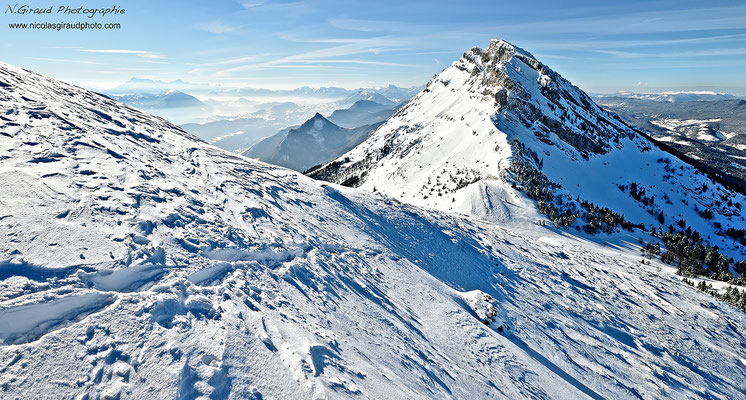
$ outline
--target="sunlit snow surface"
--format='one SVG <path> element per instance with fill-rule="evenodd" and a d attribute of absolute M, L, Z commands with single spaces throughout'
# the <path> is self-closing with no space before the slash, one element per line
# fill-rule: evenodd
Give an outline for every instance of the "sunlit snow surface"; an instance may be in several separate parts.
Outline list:
<path fill-rule="evenodd" d="M 420 209 L 372 194 L 319 183 L 292 172 L 230 154 L 197 140 L 172 125 L 101 96 L 0 63 L 0 230 L 0 397 L 5 398 L 249 398 L 640 398 L 744 398 L 746 367 L 745 315 L 651 266 L 640 265 L 632 246 L 606 247 L 516 220 L 507 226 Z"/>
<path fill-rule="evenodd" d="M 359 178 L 359 187 L 384 194 L 421 207 L 458 212 L 495 221 L 506 221 L 535 207 L 532 201 L 524 202 L 511 187 L 509 167 L 517 156 L 514 140 L 536 153 L 543 165 L 542 173 L 562 187 L 560 192 L 616 211 L 633 223 L 666 230 L 681 220 L 730 257 L 744 259 L 746 248 L 731 239 L 716 235 L 716 222 L 724 229 L 746 227 L 746 197 L 714 182 L 690 165 L 659 149 L 625 125 L 617 116 L 598 107 L 586 94 L 523 50 L 503 41 L 493 40 L 487 49 L 474 48 L 430 81 L 423 90 L 390 118 L 365 141 L 313 175 L 339 183 L 348 182 L 351 176 Z M 656 203 L 652 209 L 618 188 L 636 183 Z M 590 139 L 586 148 L 570 142 L 574 138 Z M 714 211 L 713 219 L 706 219 L 700 215 L 706 208 Z M 663 225 L 657 218 L 663 213 Z"/>

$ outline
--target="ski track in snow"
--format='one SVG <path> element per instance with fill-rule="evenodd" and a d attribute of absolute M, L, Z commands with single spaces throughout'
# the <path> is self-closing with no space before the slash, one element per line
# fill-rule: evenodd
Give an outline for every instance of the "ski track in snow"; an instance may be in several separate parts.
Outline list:
<path fill-rule="evenodd" d="M 421 209 L 378 195 L 315 182 L 304 176 L 215 149 L 164 121 L 79 88 L 0 63 L 0 101 L 5 111 L 0 118 L 0 176 L 5 186 L 0 199 L 0 339 L 0 397 L 159 398 L 506 398 L 574 399 L 581 398 L 745 398 L 746 318 L 742 313 L 654 268 L 636 263 L 634 250 L 612 247 L 537 226 L 517 215 L 503 224 Z"/>

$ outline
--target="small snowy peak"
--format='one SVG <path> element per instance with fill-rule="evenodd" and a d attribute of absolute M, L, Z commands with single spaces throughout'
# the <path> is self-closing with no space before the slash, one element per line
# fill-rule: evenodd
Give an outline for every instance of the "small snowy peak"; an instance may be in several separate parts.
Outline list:
<path fill-rule="evenodd" d="M 378 111 L 388 108 L 389 106 L 378 103 L 368 100 L 359 100 L 347 109 L 352 110 Z"/>
<path fill-rule="evenodd" d="M 349 129 L 338 126 L 318 113 L 298 127 L 291 128 L 286 132 L 282 132 L 259 143 L 256 151 L 249 151 L 246 155 L 251 156 L 253 155 L 263 161 L 300 171 L 325 163 L 348 151 L 365 139 L 367 135 L 375 126 L 364 126 L 353 129 Z"/>
<path fill-rule="evenodd" d="M 376 103 L 385 105 L 392 106 L 397 103 L 387 98 L 383 95 L 379 93 L 374 89 L 359 89 L 355 93 L 351 95 L 339 102 L 341 104 L 353 104 L 358 101 L 362 100 L 376 102 Z"/>
<path fill-rule="evenodd" d="M 365 100 L 359 100 L 347 109 L 336 110 L 327 118 L 332 122 L 340 126 L 347 128 L 354 128 L 383 122 L 391 116 L 396 110 L 398 106 L 385 105 L 377 103 L 373 101 Z"/>
<path fill-rule="evenodd" d="M 313 118 L 313 129 L 317 131 L 323 129 L 327 121 L 324 117 L 317 113 Z"/>
<path fill-rule="evenodd" d="M 329 121 L 319 113 L 316 114 L 302 125 L 301 124 L 301 129 L 309 130 L 311 128 L 317 129 L 321 129 Z"/>
<path fill-rule="evenodd" d="M 289 134 L 296 134 L 300 133 L 307 134 L 311 135 L 318 140 L 324 140 L 319 134 L 324 128 L 328 126 L 332 129 L 340 128 L 333 124 L 320 114 L 316 113 L 315 115 L 303 123 L 301 126 L 289 129 Z"/>

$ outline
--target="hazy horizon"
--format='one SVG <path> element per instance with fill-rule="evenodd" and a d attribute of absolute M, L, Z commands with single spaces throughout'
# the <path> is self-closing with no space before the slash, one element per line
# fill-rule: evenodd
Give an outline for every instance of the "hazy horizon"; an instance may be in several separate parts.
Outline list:
<path fill-rule="evenodd" d="M 101 90 L 116 86 L 134 77 L 168 81 L 177 80 L 228 87 L 247 87 L 277 89 L 329 86 L 348 88 L 395 85 L 405 87 L 422 85 L 474 46 L 485 47 L 493 37 L 503 39 L 528 51 L 583 90 L 595 93 L 685 91 L 710 91 L 746 95 L 746 83 L 741 72 L 746 66 L 746 4 L 736 1 L 715 1 L 706 6 L 694 1 L 616 1 L 600 4 L 592 1 L 536 2 L 530 8 L 511 2 L 462 1 L 457 4 L 446 2 L 381 2 L 374 4 L 354 4 L 333 0 L 296 1 L 224 0 L 205 4 L 198 2 L 123 0 L 116 5 L 127 13 L 102 16 L 17 14 L 3 9 L 4 40 L 1 46 L 4 61 L 89 88 Z M 114 22 L 121 24 L 121 29 L 77 31 L 9 29 L 9 23 Z M 33 7 L 58 6 L 40 2 Z"/>

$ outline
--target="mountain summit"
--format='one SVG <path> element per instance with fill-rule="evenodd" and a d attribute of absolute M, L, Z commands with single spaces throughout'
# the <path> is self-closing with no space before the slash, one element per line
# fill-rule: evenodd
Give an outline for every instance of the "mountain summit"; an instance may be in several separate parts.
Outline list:
<path fill-rule="evenodd" d="M 244 153 L 244 155 L 257 158 L 270 163 L 299 171 L 303 171 L 309 168 L 331 160 L 348 151 L 364 140 L 369 132 L 379 124 L 367 125 L 351 129 L 341 127 L 331 122 L 317 112 L 313 117 L 306 121 L 301 126 L 285 129 L 272 136 L 261 141 Z"/>
<path fill-rule="evenodd" d="M 536 219 L 530 210 L 537 210 L 546 215 L 556 226 L 575 227 L 591 233 L 612 231 L 631 226 L 663 229 L 682 220 L 693 230 L 709 236 L 712 242 L 733 256 L 744 257 L 744 246 L 717 232 L 743 225 L 744 196 L 725 187 L 675 156 L 660 149 L 652 142 L 624 124 L 617 116 L 596 105 L 590 97 L 524 50 L 501 40 L 493 40 L 487 49 L 473 48 L 428 83 L 426 87 L 356 148 L 328 164 L 309 172 L 312 177 L 379 192 L 419 206 L 464 213 L 491 220 Z"/>
<path fill-rule="evenodd" d="M 606 247 L 534 225 L 512 226 L 421 209 L 380 195 L 311 180 L 300 174 L 215 148 L 165 121 L 98 94 L 0 62 L 0 273 L 0 398 L 159 399 L 416 399 L 744 398 L 746 367 L 746 315 L 652 266 L 640 264 L 638 251 Z M 511 154 L 495 110 L 495 93 L 482 94 L 481 73 L 474 73 L 475 94 L 464 86 L 485 57 L 474 51 L 475 59 L 435 81 L 377 134 L 396 134 L 380 157 L 402 173 L 442 170 L 439 157 L 463 170 L 471 150 L 484 151 L 470 178 L 508 193 L 509 187 L 485 174 L 506 171 L 502 156 Z M 584 161 L 582 151 L 556 144 L 545 159 L 574 156 Z M 416 153 L 440 149 L 444 152 L 426 159 Z M 411 157 L 410 170 L 393 154 Z M 449 134 L 465 138 L 463 150 Z M 406 178 L 392 181 L 409 191 Z M 614 154 L 617 144 L 612 140 L 605 154 Z M 446 105 L 428 103 L 436 94 Z M 515 67 L 530 72 L 515 56 Z M 379 174 L 373 168 L 364 180 Z"/>

